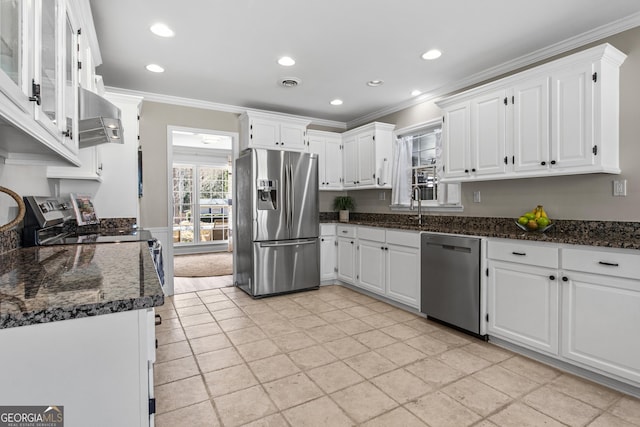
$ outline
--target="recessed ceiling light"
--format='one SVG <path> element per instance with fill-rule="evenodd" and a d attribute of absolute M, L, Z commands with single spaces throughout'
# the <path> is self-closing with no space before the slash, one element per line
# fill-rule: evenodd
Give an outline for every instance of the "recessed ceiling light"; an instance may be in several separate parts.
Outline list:
<path fill-rule="evenodd" d="M 367 82 L 367 85 L 371 87 L 376 87 L 380 86 L 385 83 L 384 82 L 383 80 L 371 80 Z"/>
<path fill-rule="evenodd" d="M 156 35 L 162 37 L 172 37 L 175 35 L 174 31 L 165 24 L 163 23 L 156 23 L 150 27 L 150 31 Z"/>
<path fill-rule="evenodd" d="M 419 90 L 414 90 L 411 92 L 411 96 L 415 96 L 413 97 L 420 95 L 422 92 Z"/>
<path fill-rule="evenodd" d="M 292 66 L 295 64 L 295 60 L 294 59 L 290 57 L 285 56 L 278 59 L 278 63 L 283 66 Z"/>
<path fill-rule="evenodd" d="M 146 68 L 147 70 L 155 73 L 161 73 L 165 71 L 165 69 L 159 65 L 155 64 L 150 64 L 146 66 Z"/>
<path fill-rule="evenodd" d="M 439 58 L 442 54 L 441 50 L 433 49 L 426 52 L 422 55 L 422 59 L 427 60 L 431 60 Z"/>
<path fill-rule="evenodd" d="M 335 99 L 331 101 L 330 104 L 335 106 L 342 105 L 343 103 L 343 101 L 339 99 Z"/>

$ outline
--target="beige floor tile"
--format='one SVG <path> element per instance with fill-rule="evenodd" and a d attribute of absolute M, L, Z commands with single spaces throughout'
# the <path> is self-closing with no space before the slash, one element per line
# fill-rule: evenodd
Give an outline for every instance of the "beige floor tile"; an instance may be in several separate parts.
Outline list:
<path fill-rule="evenodd" d="M 282 354 L 251 362 L 249 362 L 249 365 L 260 382 L 263 383 L 271 381 L 291 375 L 299 372 L 300 370 L 286 355 Z"/>
<path fill-rule="evenodd" d="M 539 384 L 511 371 L 496 365 L 490 367 L 472 374 L 474 378 L 510 396 L 514 398 L 517 398 L 525 394 L 538 387 Z"/>
<path fill-rule="evenodd" d="M 328 364 L 337 360 L 335 356 L 334 356 L 323 347 L 320 345 L 313 346 L 291 352 L 287 354 L 301 369 L 305 370 Z"/>
<path fill-rule="evenodd" d="M 224 302 L 230 303 L 233 305 L 226 308 L 236 307 L 234 306 L 236 305 L 232 303 L 227 296 L 223 295 L 224 294 L 220 294 L 218 295 L 212 295 L 202 296 L 200 297 L 202 301 L 203 302 L 208 305 Z"/>
<path fill-rule="evenodd" d="M 208 395 L 202 379 L 200 375 L 164 384 L 155 386 L 154 390 L 155 392 L 157 414 L 161 414 L 208 400 Z"/>
<path fill-rule="evenodd" d="M 550 427 L 561 427 L 562 424 L 543 414 L 521 403 L 517 402 L 508 406 L 499 412 L 491 416 L 489 419 L 497 425 L 501 427 L 537 427 L 541 426 Z"/>
<path fill-rule="evenodd" d="M 357 306 L 348 307 L 343 309 L 343 311 L 352 316 L 356 318 L 359 318 L 372 315 L 377 314 L 377 312 L 366 307 L 361 305 L 355 305 Z"/>
<path fill-rule="evenodd" d="M 237 307 L 232 301 L 227 299 L 224 297 L 226 299 L 211 302 L 206 302 L 206 305 L 208 309 L 212 312 L 214 312 L 218 311 Z"/>
<path fill-rule="evenodd" d="M 374 329 L 374 327 L 358 319 L 352 319 L 333 323 L 333 325 L 348 335 L 353 335 L 365 332 Z"/>
<path fill-rule="evenodd" d="M 382 328 L 380 330 L 385 333 L 399 340 L 406 340 L 422 334 L 415 329 L 401 323 L 398 323 L 393 325 Z"/>
<path fill-rule="evenodd" d="M 220 424 L 209 400 L 182 408 L 173 411 L 160 414 L 155 417 L 155 427 L 218 427 Z"/>
<path fill-rule="evenodd" d="M 358 383 L 364 381 L 364 378 L 340 360 L 335 362 L 324 366 L 322 366 L 312 369 L 306 372 L 309 377 L 314 381 L 327 393 L 332 393 L 347 387 Z"/>
<path fill-rule="evenodd" d="M 485 419 L 478 423 L 479 424 L 474 425 L 474 427 L 497 427 L 496 424 L 490 421 Z"/>
<path fill-rule="evenodd" d="M 226 348 L 196 355 L 196 359 L 200 368 L 203 373 L 214 371 L 243 363 L 243 359 L 234 348 L 230 347 L 231 348 Z"/>
<path fill-rule="evenodd" d="M 199 314 L 205 314 L 209 312 L 206 306 L 204 305 L 194 305 L 196 306 L 191 306 L 179 308 L 175 309 L 180 318 Z"/>
<path fill-rule="evenodd" d="M 588 427 L 637 427 L 637 424 L 632 424 L 624 420 L 609 413 L 604 413 L 593 421 Z"/>
<path fill-rule="evenodd" d="M 604 409 L 608 408 L 611 404 L 621 397 L 620 393 L 605 387 L 579 378 L 569 374 L 564 374 L 550 382 L 549 386 L 554 389 L 577 399 L 597 408 Z"/>
<path fill-rule="evenodd" d="M 405 343 L 426 354 L 432 356 L 442 353 L 448 350 L 449 346 L 445 343 L 434 338 L 428 335 L 421 335 L 405 341 Z"/>
<path fill-rule="evenodd" d="M 494 389 L 471 377 L 465 377 L 443 388 L 443 392 L 476 413 L 486 416 L 500 408 L 513 400 L 507 395 Z"/>
<path fill-rule="evenodd" d="M 369 351 L 344 360 L 344 362 L 361 375 L 368 379 L 390 371 L 397 367 L 394 363 L 373 351 Z"/>
<path fill-rule="evenodd" d="M 155 307 L 155 313 L 161 316 L 162 320 L 169 319 L 173 319 L 178 318 L 178 315 L 175 309 L 171 307 L 163 310 L 158 310 L 159 307 Z"/>
<path fill-rule="evenodd" d="M 559 421 L 571 426 L 584 426 L 594 419 L 601 413 L 601 410 L 586 404 L 571 397 L 547 387 L 542 387 L 523 397 L 522 402 L 535 409 Z"/>
<path fill-rule="evenodd" d="M 399 407 L 389 412 L 364 423 L 361 427 L 389 427 L 393 426 L 412 427 L 428 427 L 427 424 L 423 423 L 419 418 L 412 414 L 403 407 Z"/>
<path fill-rule="evenodd" d="M 217 323 L 223 331 L 228 332 L 250 327 L 257 325 L 248 317 L 244 316 L 242 317 L 238 317 L 222 320 Z"/>
<path fill-rule="evenodd" d="M 190 298 L 187 298 L 175 300 L 174 299 L 173 304 L 176 309 L 181 308 L 192 306 L 203 305 L 202 301 L 194 294 L 188 294 L 190 295 L 194 295 Z"/>
<path fill-rule="evenodd" d="M 327 342 L 332 341 L 346 337 L 347 335 L 339 329 L 332 325 L 325 325 L 308 329 L 306 332 L 309 336 L 319 342 Z"/>
<path fill-rule="evenodd" d="M 276 312 L 281 316 L 285 318 L 290 320 L 297 319 L 308 316 L 312 316 L 312 312 L 304 308 L 300 307 L 292 307 L 288 308 L 285 308 Z"/>
<path fill-rule="evenodd" d="M 309 329 L 314 327 L 327 325 L 328 323 L 320 317 L 314 314 L 303 316 L 295 318 L 294 322 L 297 327 L 301 329 Z"/>
<path fill-rule="evenodd" d="M 303 305 L 303 307 L 313 313 L 318 314 L 330 311 L 335 310 L 334 306 L 328 303 L 321 300 L 319 300 L 311 303 L 312 304 Z"/>
<path fill-rule="evenodd" d="M 160 332 L 169 330 L 173 329 L 182 328 L 182 323 L 181 325 L 180 320 L 178 317 L 172 318 L 166 318 L 162 317 L 162 323 L 159 325 L 155 326 L 155 330 L 156 332 Z"/>
<path fill-rule="evenodd" d="M 354 317 L 348 314 L 343 311 L 338 309 L 333 310 L 329 311 L 318 314 L 318 316 L 327 322 L 334 324 L 338 322 L 354 319 Z"/>
<path fill-rule="evenodd" d="M 398 406 L 396 402 L 377 388 L 368 382 L 363 382 L 331 394 L 331 398 L 352 418 L 357 422 L 360 423 L 375 417 Z"/>
<path fill-rule="evenodd" d="M 212 323 L 216 323 L 210 313 L 206 313 L 204 314 L 200 314 L 182 317 L 181 316 L 180 320 L 184 328 L 191 326 Z"/>
<path fill-rule="evenodd" d="M 222 422 L 226 426 L 238 426 L 264 417 L 277 412 L 277 409 L 263 390 L 261 386 L 253 386 L 253 387 L 215 398 L 214 403 Z"/>
<path fill-rule="evenodd" d="M 265 324 L 263 323 L 260 324 L 261 329 L 269 336 L 273 338 L 276 337 L 301 331 L 301 328 L 298 328 L 295 324 L 290 321 L 286 320 L 280 321 L 273 321 Z"/>
<path fill-rule="evenodd" d="M 427 383 L 439 388 L 444 385 L 452 382 L 466 375 L 465 374 L 435 359 L 427 358 L 412 364 L 405 367 L 408 371 L 414 374 Z"/>
<path fill-rule="evenodd" d="M 309 337 L 306 333 L 302 332 L 294 332 L 294 333 L 278 336 L 271 339 L 279 346 L 282 351 L 288 352 L 308 347 L 316 344 L 316 341 Z"/>
<path fill-rule="evenodd" d="M 513 353 L 507 350 L 501 348 L 495 345 L 485 342 L 474 342 L 460 348 L 470 353 L 483 358 L 493 363 L 498 363 L 503 361 L 515 355 Z"/>
<path fill-rule="evenodd" d="M 198 325 L 194 326 L 186 327 L 184 329 L 186 335 L 189 340 L 200 337 L 222 333 L 222 331 L 218 325 L 214 323 L 210 323 L 206 324 Z"/>
<path fill-rule="evenodd" d="M 154 369 L 154 383 L 159 385 L 178 380 L 194 376 L 199 374 L 198 366 L 196 364 L 194 357 L 190 355 L 190 356 L 165 362 L 155 364 Z"/>
<path fill-rule="evenodd" d="M 283 414 L 292 426 L 299 427 L 321 427 L 325 426 L 338 427 L 347 427 L 356 425 L 340 408 L 335 402 L 325 396 L 290 409 L 283 411 Z"/>
<path fill-rule="evenodd" d="M 451 346 L 462 346 L 474 342 L 479 341 L 478 339 L 452 329 L 441 329 L 436 331 L 429 333 L 429 335 Z"/>
<path fill-rule="evenodd" d="M 350 294 L 349 298 L 356 302 L 357 302 L 362 305 L 366 305 L 375 303 L 380 301 L 377 299 L 354 291 L 352 294 Z"/>
<path fill-rule="evenodd" d="M 384 313 L 386 314 L 384 315 L 398 322 L 405 322 L 419 318 L 420 316 L 413 314 L 401 309 L 395 308 L 392 310 Z"/>
<path fill-rule="evenodd" d="M 281 322 L 289 320 L 278 312 L 280 311 L 271 310 L 269 311 L 265 311 L 249 314 L 249 316 L 256 324 L 261 325 L 267 325 L 273 322 Z M 250 307 L 263 307 L 260 305 L 252 305 L 248 306 L 242 307 L 243 311 L 244 311 Z"/>
<path fill-rule="evenodd" d="M 633 397 L 629 396 L 625 396 L 608 410 L 611 412 L 611 413 L 629 422 L 636 424 L 640 426 L 640 399 Z"/>
<path fill-rule="evenodd" d="M 481 417 L 453 399 L 446 395 L 440 392 L 436 392 L 427 395 L 415 401 L 408 403 L 405 407 L 424 421 L 431 427 L 446 427 L 444 426 L 459 427 L 468 426 L 478 421 Z"/>
<path fill-rule="evenodd" d="M 390 360 L 400 367 L 428 357 L 425 354 L 401 342 L 397 343 L 388 346 L 376 349 L 376 352 Z"/>
<path fill-rule="evenodd" d="M 374 349 L 387 346 L 397 342 L 396 339 L 378 330 L 374 330 L 352 336 L 357 340 L 368 347 Z"/>
<path fill-rule="evenodd" d="M 197 291 L 196 293 L 201 299 L 204 297 L 215 295 L 224 295 L 224 293 L 219 289 L 209 289 L 207 290 Z"/>
<path fill-rule="evenodd" d="M 171 329 L 171 330 L 156 332 L 156 338 L 158 342 L 158 345 L 163 345 L 177 342 L 186 340 L 185 332 L 181 329 Z"/>
<path fill-rule="evenodd" d="M 218 321 L 234 318 L 246 316 L 245 312 L 239 308 L 226 308 L 228 309 L 217 310 L 213 312 L 214 318 Z"/>
<path fill-rule="evenodd" d="M 389 312 L 390 311 L 394 310 L 395 307 L 387 303 L 383 302 L 374 302 L 376 303 L 368 304 L 367 307 L 368 308 L 379 313 Z"/>
<path fill-rule="evenodd" d="M 204 353 L 225 348 L 231 347 L 231 343 L 224 334 L 220 333 L 221 334 L 210 335 L 198 338 L 190 339 L 189 341 L 193 350 L 194 354 Z"/>
<path fill-rule="evenodd" d="M 439 354 L 436 358 L 454 368 L 467 374 L 471 374 L 493 364 L 485 359 L 484 359 L 458 348 L 456 348 Z"/>
<path fill-rule="evenodd" d="M 281 353 L 280 349 L 270 338 L 239 345 L 235 347 L 247 363 L 248 362 L 268 357 Z"/>
<path fill-rule="evenodd" d="M 327 350 L 340 359 L 348 358 L 353 356 L 359 354 L 369 351 L 369 348 L 362 344 L 358 341 L 351 337 L 345 337 L 337 340 L 324 343 L 324 346 Z"/>
<path fill-rule="evenodd" d="M 541 384 L 547 383 L 562 374 L 558 370 L 528 358 L 517 355 L 500 363 L 501 366 L 526 377 Z"/>
<path fill-rule="evenodd" d="M 300 373 L 263 384 L 266 391 L 279 409 L 284 410 L 320 397 L 323 395 L 322 390 L 316 386 L 304 373 Z M 283 389 L 288 392 L 283 393 Z"/>
<path fill-rule="evenodd" d="M 332 305 L 335 307 L 341 309 L 345 310 L 344 309 L 360 305 L 358 303 L 348 298 L 343 298 L 341 299 L 333 300 L 328 303 Z"/>
<path fill-rule="evenodd" d="M 252 422 L 243 425 L 243 427 L 289 427 L 289 425 L 283 416 L 279 413 L 273 414 Z"/>
<path fill-rule="evenodd" d="M 418 317 L 408 321 L 402 323 L 417 330 L 422 333 L 428 334 L 436 331 L 442 328 L 442 326 L 434 322 L 422 317 Z"/>
<path fill-rule="evenodd" d="M 217 397 L 254 386 L 259 383 L 249 368 L 246 364 L 238 365 L 218 370 L 205 374 L 204 378 L 209 390 L 209 394 L 213 397 Z"/>
<path fill-rule="evenodd" d="M 397 369 L 369 380 L 398 403 L 403 404 L 411 400 L 415 399 L 432 391 L 433 387 L 427 384 L 411 373 L 403 369 Z"/>
<path fill-rule="evenodd" d="M 266 304 L 255 304 L 257 305 L 252 305 L 244 306 L 242 309 L 243 312 L 250 316 L 252 315 L 264 313 L 276 313 L 271 307 Z"/>
<path fill-rule="evenodd" d="M 156 351 L 156 363 L 166 362 L 167 361 L 177 359 L 191 355 L 191 349 L 188 342 L 186 340 L 164 345 L 159 345 Z"/>
<path fill-rule="evenodd" d="M 260 340 L 267 338 L 266 334 L 262 330 L 256 326 L 251 326 L 246 328 L 235 330 L 227 332 L 227 336 L 235 345 L 239 345 Z"/>
<path fill-rule="evenodd" d="M 359 319 L 375 328 L 381 328 L 393 325 L 398 323 L 398 322 L 386 316 L 382 313 L 379 313 L 368 316 L 364 316 Z"/>

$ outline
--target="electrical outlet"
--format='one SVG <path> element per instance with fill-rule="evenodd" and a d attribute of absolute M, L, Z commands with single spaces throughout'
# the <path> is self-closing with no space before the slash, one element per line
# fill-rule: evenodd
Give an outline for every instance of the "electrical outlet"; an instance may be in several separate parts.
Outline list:
<path fill-rule="evenodd" d="M 379 194 L 379 199 L 380 201 L 384 201 L 386 198 L 386 193 L 384 191 L 380 191 Z"/>
<path fill-rule="evenodd" d="M 613 196 L 627 196 L 627 180 L 614 180 L 613 183 Z"/>
<path fill-rule="evenodd" d="M 473 202 L 476 203 L 481 203 L 481 195 L 480 191 L 474 191 L 473 196 Z"/>

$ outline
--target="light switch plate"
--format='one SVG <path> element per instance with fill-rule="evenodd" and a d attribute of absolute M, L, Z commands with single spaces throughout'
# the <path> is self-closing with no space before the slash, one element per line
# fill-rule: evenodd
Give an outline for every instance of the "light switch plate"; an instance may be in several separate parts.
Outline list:
<path fill-rule="evenodd" d="M 614 180 L 613 183 L 613 196 L 627 196 L 627 180 Z"/>
<path fill-rule="evenodd" d="M 476 203 L 481 203 L 481 195 L 480 191 L 474 191 L 473 196 L 473 202 Z"/>

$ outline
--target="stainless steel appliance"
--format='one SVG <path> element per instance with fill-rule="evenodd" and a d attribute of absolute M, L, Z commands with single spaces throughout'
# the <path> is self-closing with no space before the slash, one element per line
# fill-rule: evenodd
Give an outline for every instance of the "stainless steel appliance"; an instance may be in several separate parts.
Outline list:
<path fill-rule="evenodd" d="M 480 239 L 471 237 L 445 235 L 432 233 L 422 233 L 421 238 L 421 312 L 434 319 L 478 336 L 480 335 Z"/>
<path fill-rule="evenodd" d="M 236 161 L 236 220 L 237 224 L 236 259 L 236 285 L 252 296 L 256 297 L 315 288 L 320 285 L 319 256 L 318 158 L 315 154 L 259 149 L 252 149 L 243 153 Z"/>

